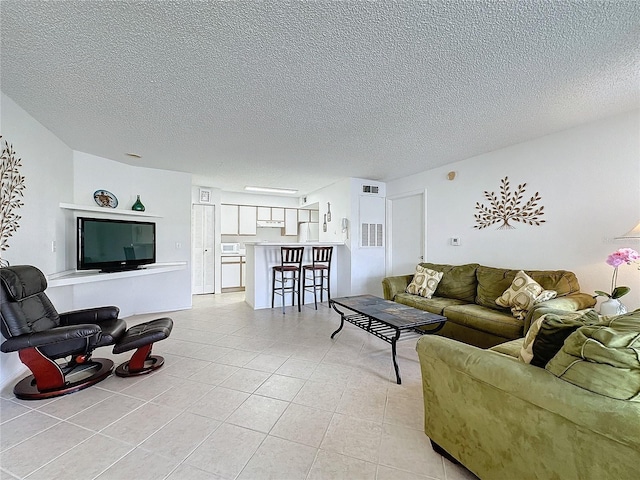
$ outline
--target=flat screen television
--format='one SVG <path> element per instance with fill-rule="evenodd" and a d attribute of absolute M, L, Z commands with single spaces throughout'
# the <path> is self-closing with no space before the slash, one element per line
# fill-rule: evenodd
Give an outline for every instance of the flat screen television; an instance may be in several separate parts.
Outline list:
<path fill-rule="evenodd" d="M 77 222 L 77 270 L 83 270 L 98 269 L 104 272 L 111 272 L 138 269 L 142 265 L 156 263 L 156 246 L 155 223 L 149 222 L 78 217 Z"/>

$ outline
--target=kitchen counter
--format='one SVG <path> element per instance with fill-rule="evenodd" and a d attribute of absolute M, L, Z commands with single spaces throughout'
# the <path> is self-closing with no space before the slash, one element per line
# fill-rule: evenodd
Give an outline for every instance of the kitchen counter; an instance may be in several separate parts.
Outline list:
<path fill-rule="evenodd" d="M 338 242 L 252 242 L 245 242 L 246 256 L 246 267 L 245 300 L 253 309 L 271 308 L 272 267 L 280 264 L 280 247 L 287 246 L 306 246 L 303 259 L 303 265 L 312 263 L 312 246 L 334 246 L 331 269 L 331 290 L 332 296 L 338 296 L 338 282 L 340 258 L 344 255 L 347 249 L 344 243 Z M 305 292 L 305 303 L 313 305 L 313 293 Z M 277 295 L 275 307 L 281 307 L 281 298 Z M 290 295 L 286 295 L 287 303 L 290 304 Z"/>

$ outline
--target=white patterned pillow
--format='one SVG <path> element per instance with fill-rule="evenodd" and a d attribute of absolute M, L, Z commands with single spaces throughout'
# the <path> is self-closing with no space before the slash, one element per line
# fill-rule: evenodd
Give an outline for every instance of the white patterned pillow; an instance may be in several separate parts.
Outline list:
<path fill-rule="evenodd" d="M 530 363 L 533 358 L 533 345 L 534 341 L 540 330 L 542 324 L 546 317 L 546 314 L 544 314 L 531 325 L 524 339 L 519 355 L 519 360 L 525 363 Z"/>
<path fill-rule="evenodd" d="M 535 304 L 536 300 L 543 291 L 543 288 L 534 280 L 521 270 L 516 275 L 511 285 L 495 302 L 502 307 L 510 307 L 514 317 L 520 320 L 524 320 L 529 309 Z"/>
<path fill-rule="evenodd" d="M 405 291 L 408 293 L 422 296 L 426 298 L 431 298 L 436 289 L 439 282 L 443 276 L 443 272 L 440 272 L 423 267 L 421 265 L 417 265 L 415 274 L 411 282 L 407 287 Z"/>
<path fill-rule="evenodd" d="M 535 299 L 534 304 L 536 304 L 549 300 L 553 299 L 557 297 L 557 292 L 553 290 L 543 290 Z"/>

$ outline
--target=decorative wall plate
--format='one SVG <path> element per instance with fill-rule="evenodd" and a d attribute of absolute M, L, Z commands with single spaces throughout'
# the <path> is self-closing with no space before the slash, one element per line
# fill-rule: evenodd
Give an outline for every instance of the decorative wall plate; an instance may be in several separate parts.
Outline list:
<path fill-rule="evenodd" d="M 111 192 L 104 190 L 98 190 L 94 192 L 94 199 L 97 204 L 102 207 L 116 208 L 118 205 L 118 201 L 116 197 Z"/>

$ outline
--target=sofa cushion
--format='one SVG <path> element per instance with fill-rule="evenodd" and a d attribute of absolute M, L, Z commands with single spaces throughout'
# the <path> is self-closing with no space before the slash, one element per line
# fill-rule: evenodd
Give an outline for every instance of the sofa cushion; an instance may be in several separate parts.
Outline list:
<path fill-rule="evenodd" d="M 525 344 L 529 345 L 531 354 L 530 363 L 535 366 L 544 368 L 549 361 L 561 349 L 566 338 L 579 328 L 585 325 L 590 325 L 597 324 L 600 320 L 596 311 L 592 309 L 573 312 L 567 312 L 560 314 L 549 313 L 541 316 L 529 330 L 525 339 Z M 523 355 L 523 361 L 529 356 Z M 534 325 L 538 324 L 537 333 Z M 529 344 L 528 339 L 532 341 Z"/>
<path fill-rule="evenodd" d="M 477 287 L 476 270 L 479 264 L 452 265 L 428 263 L 421 263 L 422 266 L 436 271 L 443 272 L 443 275 L 433 296 L 462 300 L 469 304 L 475 301 Z"/>
<path fill-rule="evenodd" d="M 412 281 L 409 284 L 406 289 L 406 293 L 417 295 L 427 298 L 431 298 L 436 289 L 437 286 L 443 275 L 443 273 L 432 269 L 426 268 L 420 265 L 417 265 Z"/>
<path fill-rule="evenodd" d="M 442 313 L 447 317 L 448 321 L 463 325 L 469 328 L 495 335 L 503 338 L 514 339 L 519 338 L 523 336 L 523 322 L 515 318 L 509 313 L 498 312 L 475 304 L 466 304 L 446 307 Z"/>
<path fill-rule="evenodd" d="M 567 338 L 558 354 L 551 359 L 545 368 L 560 378 L 589 391 L 620 400 L 640 401 L 640 311 L 606 320 L 599 324 L 580 327 Z"/>
<path fill-rule="evenodd" d="M 479 265 L 476 271 L 478 283 L 477 294 L 475 299 L 475 303 L 490 308 L 505 311 L 505 307 L 498 306 L 495 302 L 511 284 L 519 270 L 510 270 L 483 266 Z M 545 290 L 552 290 L 556 291 L 558 296 L 563 296 L 572 293 L 579 292 L 579 284 L 575 275 L 571 272 L 560 270 L 554 271 L 550 270 L 546 271 L 541 271 L 525 270 L 525 273 L 538 283 Z"/>
<path fill-rule="evenodd" d="M 498 345 L 494 346 L 488 349 L 506 355 L 515 359 L 519 358 L 518 357 L 523 344 L 524 339 L 522 338 L 517 339 L 502 343 Z"/>
<path fill-rule="evenodd" d="M 409 306 L 433 313 L 441 315 L 445 307 L 456 305 L 462 305 L 467 303 L 461 300 L 447 298 L 435 297 L 435 296 L 429 299 L 415 295 L 405 293 L 401 293 L 394 296 L 394 301 Z"/>

